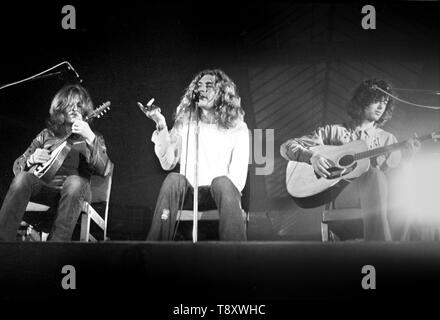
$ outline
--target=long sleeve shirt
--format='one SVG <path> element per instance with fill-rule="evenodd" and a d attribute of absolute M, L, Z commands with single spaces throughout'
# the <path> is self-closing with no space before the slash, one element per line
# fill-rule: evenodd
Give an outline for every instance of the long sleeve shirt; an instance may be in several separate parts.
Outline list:
<path fill-rule="evenodd" d="M 362 130 L 352 123 L 329 125 L 320 127 L 310 134 L 297 139 L 289 139 L 281 145 L 280 152 L 283 158 L 294 161 L 310 163 L 310 159 L 313 153 L 311 148 L 315 146 L 326 145 L 342 145 L 357 140 L 361 140 L 365 141 L 369 149 L 373 149 L 396 143 L 397 141 L 394 135 L 382 129 L 375 126 L 367 130 Z M 371 160 L 373 167 L 378 167 L 383 170 L 390 168 L 394 168 L 399 165 L 401 158 L 401 153 L 398 151 L 379 156 Z"/>
<path fill-rule="evenodd" d="M 108 174 L 111 162 L 107 154 L 105 143 L 103 137 L 97 134 L 91 146 L 82 141 L 84 147 L 79 150 L 74 146 L 68 155 L 56 175 L 66 175 L 77 174 L 85 177 L 89 179 L 92 174 L 104 176 Z M 54 135 L 50 129 L 43 129 L 33 140 L 25 152 L 14 162 L 13 171 L 15 175 L 23 171 L 28 171 L 30 168 L 28 160 L 38 147 L 48 149 L 59 141 L 59 138 Z"/>
<path fill-rule="evenodd" d="M 227 129 L 219 127 L 217 124 L 210 124 L 200 121 L 199 124 L 199 150 L 198 185 L 201 186 L 211 185 L 213 179 L 220 176 L 227 176 L 234 184 L 241 193 L 246 183 L 249 157 L 249 137 L 248 128 L 245 122 L 241 120 L 237 120 L 237 126 Z M 180 173 L 185 175 L 191 185 L 194 185 L 195 179 L 195 162 L 196 156 L 195 145 L 195 122 L 186 122 L 179 126 L 175 126 L 169 131 L 165 129 L 158 131 L 154 131 L 151 139 L 155 145 L 155 152 L 164 170 L 172 170 L 180 161 Z M 187 134 L 188 128 L 189 124 L 189 135 Z"/>

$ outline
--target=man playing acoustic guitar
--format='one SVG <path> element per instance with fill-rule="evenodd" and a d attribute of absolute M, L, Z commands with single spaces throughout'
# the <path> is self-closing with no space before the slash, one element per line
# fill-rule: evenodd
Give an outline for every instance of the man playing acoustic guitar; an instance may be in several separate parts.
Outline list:
<path fill-rule="evenodd" d="M 373 79 L 364 81 L 357 88 L 347 107 L 347 112 L 353 121 L 340 125 L 328 125 L 318 128 L 311 134 L 295 139 L 291 139 L 282 144 L 280 150 L 282 156 L 288 160 L 309 163 L 313 169 L 317 181 L 325 180 L 333 174 L 329 169 L 335 166 L 329 159 L 324 156 L 316 146 L 332 145 L 337 146 L 344 145 L 359 140 L 364 141 L 369 149 L 375 149 L 396 143 L 397 139 L 390 133 L 380 128 L 387 121 L 392 118 L 393 102 L 384 91 L 392 94 L 392 89 L 385 81 Z M 356 192 L 359 196 L 363 214 L 364 236 L 366 240 L 392 240 L 387 216 L 388 202 L 388 182 L 385 173 L 399 165 L 401 158 L 401 153 L 397 151 L 370 158 L 370 166 L 368 170 L 353 181 L 342 193 L 340 197 L 349 192 L 348 188 L 356 188 Z M 409 139 L 405 145 L 408 156 L 420 147 L 420 142 L 415 139 Z M 337 184 L 331 191 L 333 200 L 342 190 L 346 184 Z"/>
<path fill-rule="evenodd" d="M 29 200 L 53 206 L 58 202 L 58 210 L 48 240 L 57 241 L 70 241 L 74 227 L 81 212 L 82 199 L 87 201 L 91 199 L 90 180 L 92 174 L 106 175 L 111 163 L 108 157 L 105 144 L 103 138 L 92 131 L 85 118 L 94 111 L 92 101 L 86 89 L 78 85 L 68 85 L 58 91 L 52 101 L 49 111 L 50 117 L 47 123 L 47 128 L 39 133 L 22 156 L 15 161 L 13 169 L 15 176 L 7 193 L 0 211 L 0 241 L 12 241 L 16 239 L 17 230 L 22 219 Z M 69 137 L 68 142 L 82 147 L 82 149 L 74 146 L 63 161 L 54 178 L 47 182 L 40 178 L 32 171 L 35 167 L 45 163 L 51 158 L 50 149 L 59 142 L 62 137 Z"/>

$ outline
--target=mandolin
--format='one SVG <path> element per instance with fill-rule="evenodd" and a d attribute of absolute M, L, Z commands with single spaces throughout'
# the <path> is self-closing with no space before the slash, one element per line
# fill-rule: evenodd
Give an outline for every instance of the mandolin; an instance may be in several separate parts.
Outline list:
<path fill-rule="evenodd" d="M 39 163 L 31 167 L 29 171 L 39 178 L 48 183 L 52 180 L 62 165 L 67 156 L 71 150 L 72 146 L 67 140 L 72 134 L 72 132 L 69 132 L 53 145 L 49 148 L 50 154 L 50 159 L 43 164 Z M 93 118 L 100 118 L 110 107 L 111 103 L 107 101 L 100 106 L 84 119 L 84 122 Z"/>

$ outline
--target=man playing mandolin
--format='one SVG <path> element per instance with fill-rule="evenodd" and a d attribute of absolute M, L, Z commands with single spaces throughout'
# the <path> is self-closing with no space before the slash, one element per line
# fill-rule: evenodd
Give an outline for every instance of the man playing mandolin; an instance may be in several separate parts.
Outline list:
<path fill-rule="evenodd" d="M 380 128 L 392 117 L 393 107 L 393 101 L 385 92 L 392 94 L 392 89 L 385 81 L 372 79 L 361 82 L 347 106 L 347 112 L 353 121 L 340 125 L 328 125 L 318 128 L 311 134 L 295 139 L 291 139 L 282 144 L 280 150 L 282 156 L 288 160 L 309 163 L 313 169 L 316 181 L 331 181 L 332 175 L 331 168 L 336 166 L 316 146 L 335 146 L 345 145 L 358 140 L 364 141 L 368 149 L 374 149 L 395 144 L 397 140 L 394 135 Z M 392 240 L 387 216 L 388 200 L 388 182 L 385 174 L 392 168 L 396 168 L 399 164 L 402 156 L 399 151 L 382 154 L 369 159 L 370 168 L 357 178 L 342 192 L 341 197 L 351 188 L 357 188 L 363 213 L 364 236 L 366 240 Z M 409 139 L 405 145 L 408 154 L 411 154 L 420 147 L 420 142 L 415 139 Z M 331 191 L 333 200 L 347 184 L 341 184 L 333 187 Z M 351 168 L 355 168 L 355 164 Z"/>
<path fill-rule="evenodd" d="M 58 91 L 52 101 L 49 111 L 50 116 L 47 122 L 47 127 L 37 135 L 23 155 L 16 160 L 13 169 L 15 176 L 7 193 L 0 211 L 0 241 L 12 241 L 16 239 L 17 230 L 22 219 L 29 200 L 53 206 L 58 202 L 57 213 L 48 240 L 57 241 L 70 241 L 76 223 L 81 212 L 81 204 L 83 200 L 91 200 L 90 179 L 92 174 L 106 175 L 111 163 L 106 151 L 106 147 L 102 136 L 95 134 L 90 128 L 87 118 L 93 111 L 93 103 L 86 89 L 78 85 L 68 85 Z M 43 179 L 36 174 L 39 167 L 52 160 L 55 166 L 58 160 L 60 166 L 53 178 Z M 61 158 L 53 157 L 50 151 L 63 140 L 67 140 L 65 157 Z"/>

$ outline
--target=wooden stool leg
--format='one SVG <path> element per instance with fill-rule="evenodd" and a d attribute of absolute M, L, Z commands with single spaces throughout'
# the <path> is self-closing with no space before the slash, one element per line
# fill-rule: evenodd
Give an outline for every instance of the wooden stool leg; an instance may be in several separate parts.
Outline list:
<path fill-rule="evenodd" d="M 87 242 L 89 241 L 90 227 L 90 217 L 88 213 L 82 213 L 81 218 L 81 226 L 80 237 L 80 241 L 84 241 Z"/>
<path fill-rule="evenodd" d="M 325 223 L 321 222 L 321 228 L 322 242 L 328 242 L 328 225 Z"/>

